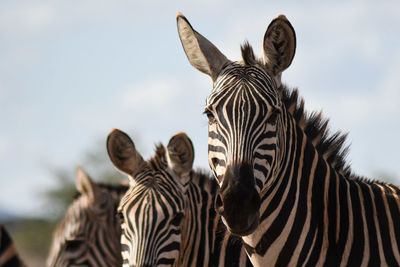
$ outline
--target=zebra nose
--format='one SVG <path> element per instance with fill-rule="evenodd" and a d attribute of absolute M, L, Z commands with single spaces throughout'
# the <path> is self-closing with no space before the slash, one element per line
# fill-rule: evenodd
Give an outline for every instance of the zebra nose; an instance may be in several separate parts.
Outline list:
<path fill-rule="evenodd" d="M 248 198 L 246 198 L 242 199 L 242 203 L 243 203 L 248 206 L 256 207 L 258 210 L 258 208 L 260 205 L 260 198 L 257 192 L 256 192 L 253 194 Z M 216 211 L 219 215 L 224 215 L 224 203 L 222 199 L 222 195 L 219 193 L 218 193 L 215 200 L 214 207 Z"/>
<path fill-rule="evenodd" d="M 249 234 L 255 230 L 259 223 L 259 218 L 260 198 L 256 190 L 249 192 L 245 190 L 236 197 L 230 194 L 223 198 L 222 199 L 221 203 L 223 203 L 222 211 L 221 215 L 223 216 L 224 222 L 231 232 L 234 234 L 242 236 Z"/>
<path fill-rule="evenodd" d="M 219 190 L 215 200 L 215 209 L 217 213 L 223 217 L 224 223 L 233 234 L 241 235 L 242 236 L 251 233 L 258 226 L 259 220 L 260 197 L 255 187 L 255 181 L 251 164 L 246 163 L 229 165 L 224 175 L 223 182 Z"/>

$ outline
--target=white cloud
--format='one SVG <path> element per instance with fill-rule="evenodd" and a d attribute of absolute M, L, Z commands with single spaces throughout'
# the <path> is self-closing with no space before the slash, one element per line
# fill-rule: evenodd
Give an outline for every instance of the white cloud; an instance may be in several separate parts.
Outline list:
<path fill-rule="evenodd" d="M 61 30 L 64 27 L 73 27 L 84 22 L 94 22 L 100 19 L 108 18 L 116 20 L 120 18 L 122 13 L 127 11 L 129 7 L 125 1 L 112 1 L 100 0 L 78 1 L 71 4 L 69 0 L 53 1 L 43 0 L 31 1 L 27 0 L 19 1 L 10 1 L 4 0 L 0 6 L 0 34 L 8 35 L 13 37 L 18 36 L 19 40 L 34 35 L 45 33 L 50 33 Z M 131 10 L 136 10 L 131 5 Z"/>
<path fill-rule="evenodd" d="M 389 65 L 382 66 L 383 70 L 383 77 L 377 77 L 376 87 L 372 88 L 350 88 L 344 84 L 341 91 L 337 94 L 327 95 L 323 93 L 316 93 L 311 97 L 306 99 L 306 106 L 312 110 L 323 108 L 329 115 L 342 121 L 347 125 L 354 127 L 359 126 L 365 127 L 370 124 L 378 120 L 398 120 L 400 113 L 400 92 L 399 88 L 400 80 L 399 72 L 400 60 L 400 50 L 392 58 Z M 327 84 L 324 89 L 328 92 L 330 91 Z M 373 80 L 373 77 L 365 77 L 365 79 Z"/>
<path fill-rule="evenodd" d="M 16 33 L 25 35 L 38 32 L 54 24 L 54 22 L 57 18 L 56 9 L 55 7 L 48 3 L 33 2 L 26 2 L 24 3 L 19 3 L 14 5 L 10 4 L 2 8 L 0 12 L 0 28 L 1 32 L 6 33 L 10 35 L 14 35 Z"/>
<path fill-rule="evenodd" d="M 235 19 L 236 12 L 227 13 L 223 25 L 220 26 L 219 31 L 212 39 L 217 44 L 222 44 L 220 48 L 226 55 L 237 61 L 233 56 L 240 56 L 239 44 L 248 38 L 255 48 L 255 52 L 260 56 L 262 38 L 269 23 L 274 17 L 281 13 L 285 14 L 292 23 L 297 34 L 299 47 L 298 53 L 313 55 L 315 59 L 324 58 L 330 59 L 330 64 L 343 61 L 347 53 L 359 54 L 366 60 L 379 60 L 379 56 L 387 44 L 387 38 L 396 38 L 400 34 L 398 26 L 389 28 L 386 25 L 398 25 L 400 21 L 399 13 L 400 7 L 397 2 L 373 3 L 366 4 L 359 1 L 341 2 L 314 2 L 309 4 L 281 3 L 275 5 L 268 3 L 268 9 L 260 8 L 255 9 L 248 5 L 243 7 L 240 19 Z M 210 33 L 204 32 L 205 37 L 210 36 Z M 194 26 L 201 29 L 196 22 Z M 305 49 L 312 49 L 306 52 Z"/>
<path fill-rule="evenodd" d="M 34 31 L 39 30 L 43 28 L 45 28 L 52 24 L 52 23 L 56 18 L 56 13 L 54 8 L 50 6 L 46 6 L 44 5 L 42 6 L 32 6 L 21 10 L 20 15 L 21 21 L 23 22 L 25 27 L 29 30 Z"/>
<path fill-rule="evenodd" d="M 122 105 L 123 109 L 130 109 L 141 110 L 139 109 L 148 110 L 165 110 L 168 106 L 172 105 L 173 100 L 177 98 L 180 90 L 180 84 L 176 81 L 169 79 L 157 79 L 141 83 L 129 85 L 122 90 L 122 94 L 118 98 Z"/>
<path fill-rule="evenodd" d="M 140 19 L 143 23 L 154 22 L 160 18 L 170 16 L 172 21 L 179 8 L 195 12 L 209 10 L 218 10 L 224 4 L 220 1 L 207 0 L 197 5 L 190 4 L 179 0 L 169 1 L 154 0 L 148 1 L 133 1 L 117 0 L 113 1 L 103 0 L 89 0 L 72 2 L 68 0 L 53 1 L 45 0 L 38 0 L 34 1 L 26 0 L 19 1 L 3 0 L 0 4 L 0 33 L 11 35 L 18 34 L 24 36 L 32 34 L 36 34 L 50 30 L 55 30 L 62 26 L 70 26 L 77 25 L 82 22 L 95 22 L 101 20 L 109 20 L 114 22 L 126 18 L 133 20 Z"/>

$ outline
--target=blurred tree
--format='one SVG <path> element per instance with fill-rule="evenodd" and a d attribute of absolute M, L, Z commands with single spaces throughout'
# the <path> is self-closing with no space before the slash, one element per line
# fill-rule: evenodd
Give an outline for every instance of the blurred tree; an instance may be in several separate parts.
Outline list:
<path fill-rule="evenodd" d="M 76 166 L 60 167 L 56 168 L 52 167 L 50 171 L 54 174 L 54 178 L 56 181 L 56 186 L 40 193 L 46 197 L 46 211 L 50 220 L 57 221 L 63 217 L 68 207 L 73 200 L 77 193 L 76 184 L 76 172 L 77 164 Z M 103 140 L 98 142 L 92 147 L 83 153 L 82 159 L 78 162 L 95 182 L 110 183 L 116 183 L 127 180 L 127 178 L 115 169 L 108 157 Z"/>
<path fill-rule="evenodd" d="M 16 247 L 18 253 L 26 265 L 30 267 L 43 267 L 47 256 L 53 232 L 57 224 L 56 222 L 51 222 L 47 220 L 38 218 L 20 218 L 12 221 L 4 222 L 5 227 L 9 230 L 11 236 Z"/>
<path fill-rule="evenodd" d="M 44 205 L 46 206 L 45 209 L 48 217 L 53 221 L 58 221 L 64 215 L 66 210 L 70 204 L 73 200 L 77 192 L 75 184 L 75 180 L 73 176 L 73 172 L 69 170 L 63 169 L 53 169 L 54 179 L 56 179 L 56 186 L 41 193 L 45 196 L 46 200 Z"/>
<path fill-rule="evenodd" d="M 127 177 L 118 172 L 111 163 L 108 157 L 104 140 L 100 140 L 84 152 L 82 154 L 82 158 L 78 159 L 74 165 L 58 167 L 50 166 L 49 171 L 53 174 L 55 181 L 55 187 L 38 192 L 40 198 L 46 198 L 44 209 L 46 218 L 16 218 L 7 222 L 3 222 L 9 230 L 17 249 L 25 263 L 31 267 L 45 266 L 45 262 L 50 244 L 52 239 L 52 235 L 58 223 L 63 217 L 67 209 L 73 200 L 77 193 L 76 184 L 76 172 L 77 164 L 80 164 L 95 182 L 114 183 L 127 180 Z"/>

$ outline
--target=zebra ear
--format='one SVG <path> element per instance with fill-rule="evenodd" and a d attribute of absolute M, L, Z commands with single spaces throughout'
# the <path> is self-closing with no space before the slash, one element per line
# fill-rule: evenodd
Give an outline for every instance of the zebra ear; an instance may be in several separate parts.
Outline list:
<path fill-rule="evenodd" d="M 83 195 L 84 195 L 88 196 L 90 200 L 95 201 L 99 193 L 98 193 L 100 189 L 98 188 L 97 184 L 95 184 L 89 176 L 83 169 L 80 165 L 78 165 L 77 170 L 76 178 L 76 182 L 77 190 Z"/>
<path fill-rule="evenodd" d="M 268 27 L 264 36 L 263 43 L 263 60 L 265 65 L 270 72 L 274 75 L 279 87 L 281 82 L 280 80 L 281 74 L 291 63 L 294 57 L 296 48 L 296 39 L 295 32 L 292 26 L 288 20 L 284 15 L 280 15 L 272 21 Z"/>
<path fill-rule="evenodd" d="M 189 137 L 183 132 L 180 132 L 172 136 L 167 146 L 167 151 L 168 165 L 184 182 L 188 179 L 190 171 L 192 170 L 194 158 L 194 150 L 193 145 Z"/>
<path fill-rule="evenodd" d="M 133 142 L 129 136 L 125 133 L 117 129 L 113 129 L 108 136 L 107 141 L 107 149 L 110 159 L 116 168 L 125 173 L 131 175 L 144 163 L 144 161 L 140 154 L 137 151 Z"/>
<path fill-rule="evenodd" d="M 198 69 L 200 71 L 210 76 L 214 82 L 225 65 L 230 62 L 213 44 L 200 34 L 195 31 L 190 24 L 186 18 L 179 12 L 177 15 L 177 26 L 180 39 L 184 50 L 191 65 Z"/>

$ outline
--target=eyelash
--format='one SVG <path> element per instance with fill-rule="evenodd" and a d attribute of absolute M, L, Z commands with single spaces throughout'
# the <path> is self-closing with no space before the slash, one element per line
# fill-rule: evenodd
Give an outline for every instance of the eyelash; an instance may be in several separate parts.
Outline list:
<path fill-rule="evenodd" d="M 122 212 L 120 211 L 119 211 L 114 215 L 121 220 L 122 223 L 124 220 L 124 216 Z"/>
<path fill-rule="evenodd" d="M 268 122 L 273 125 L 275 125 L 276 124 L 279 113 L 279 111 L 280 110 L 276 109 L 275 110 L 274 109 L 268 119 Z"/>
<path fill-rule="evenodd" d="M 215 123 L 215 121 L 216 121 L 214 116 L 213 114 L 210 110 L 206 109 L 204 109 L 206 110 L 202 113 L 206 115 L 209 121 L 209 123 Z"/>

